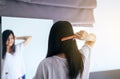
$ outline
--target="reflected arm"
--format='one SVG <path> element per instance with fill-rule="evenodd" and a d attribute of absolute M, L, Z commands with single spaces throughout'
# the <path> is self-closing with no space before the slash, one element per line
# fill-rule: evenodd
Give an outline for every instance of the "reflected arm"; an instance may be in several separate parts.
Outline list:
<path fill-rule="evenodd" d="M 33 37 L 31 36 L 21 36 L 17 37 L 14 37 L 18 40 L 24 40 L 24 43 L 23 41 L 24 45 L 27 45 L 31 39 Z"/>

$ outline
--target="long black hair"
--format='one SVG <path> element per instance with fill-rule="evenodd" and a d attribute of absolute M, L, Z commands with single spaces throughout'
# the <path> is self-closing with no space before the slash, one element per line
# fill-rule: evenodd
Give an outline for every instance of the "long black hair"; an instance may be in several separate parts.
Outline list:
<path fill-rule="evenodd" d="M 61 38 L 75 34 L 74 33 L 72 27 L 72 25 L 67 21 L 59 21 L 54 24 L 53 25 L 50 31 L 49 39 L 48 44 L 48 49 L 47 56 L 45 57 L 50 57 L 54 55 L 61 54 L 59 53 L 64 53 L 66 57 L 68 63 L 67 67 L 69 72 L 69 78 L 71 79 L 75 79 L 80 72 L 81 76 L 84 68 L 83 61 L 83 56 L 80 52 L 77 47 L 76 41 L 71 39 L 70 40 L 62 41 L 61 42 Z"/>
<path fill-rule="evenodd" d="M 3 30 L 2 37 L 2 59 L 4 59 L 6 54 L 6 42 L 8 39 L 8 38 L 10 35 L 11 33 L 13 36 L 14 42 L 10 49 L 10 53 L 13 54 L 14 54 L 15 50 L 15 36 L 12 30 L 5 30 L 4 32 Z"/>

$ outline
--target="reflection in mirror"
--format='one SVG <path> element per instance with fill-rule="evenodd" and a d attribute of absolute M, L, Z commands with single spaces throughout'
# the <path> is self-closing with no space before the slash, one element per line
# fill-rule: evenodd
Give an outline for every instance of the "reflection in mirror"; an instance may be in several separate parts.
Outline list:
<path fill-rule="evenodd" d="M 49 31 L 53 23 L 53 21 L 52 20 L 40 19 L 25 18 L 15 17 L 7 17 L 3 16 L 2 19 L 2 32 L 7 29 L 11 29 L 14 32 L 15 36 L 32 36 L 32 38 L 27 46 L 26 45 L 22 53 L 23 55 L 23 59 L 25 63 L 25 68 L 26 74 L 25 72 L 26 78 L 27 79 L 32 79 L 32 78 L 34 75 L 36 71 L 36 69 L 40 61 L 44 59 L 46 55 L 47 49 L 48 39 Z M 24 40 L 15 40 L 15 44 L 18 44 Z"/>

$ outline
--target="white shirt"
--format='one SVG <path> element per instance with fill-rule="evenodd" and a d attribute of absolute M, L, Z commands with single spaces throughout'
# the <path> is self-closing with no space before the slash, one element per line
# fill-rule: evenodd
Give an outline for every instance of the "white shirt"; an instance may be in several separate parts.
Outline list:
<path fill-rule="evenodd" d="M 9 54 L 11 53 L 6 52 L 6 56 L 5 57 L 3 61 L 2 59 L 3 64 L 2 62 L 2 79 L 6 79 L 5 76 L 6 78 L 6 72 L 9 74 L 7 76 L 9 77 L 7 79 L 17 79 L 25 74 L 25 66 L 23 61 L 22 50 L 24 46 L 24 44 L 22 43 L 20 43 L 16 45 L 16 49 L 14 54 Z"/>
<path fill-rule="evenodd" d="M 84 45 L 80 50 L 80 51 L 84 56 L 84 70 L 82 76 L 82 78 L 80 79 L 89 79 L 89 71 L 90 65 L 91 51 L 91 47 L 87 45 Z"/>
<path fill-rule="evenodd" d="M 68 70 L 66 64 L 67 66 L 67 60 L 63 58 L 56 56 L 51 56 L 53 57 L 49 57 L 43 60 L 39 65 L 34 78 L 32 79 L 69 79 L 68 74 Z M 88 79 L 89 73 L 88 71 L 89 67 L 90 62 L 89 64 L 90 52 L 90 47 L 88 45 L 84 45 L 80 50 L 81 53 L 85 56 L 85 60 L 84 61 L 85 67 L 83 73 L 83 75 L 81 79 Z M 80 79 L 80 74 L 79 74 L 76 79 Z"/>

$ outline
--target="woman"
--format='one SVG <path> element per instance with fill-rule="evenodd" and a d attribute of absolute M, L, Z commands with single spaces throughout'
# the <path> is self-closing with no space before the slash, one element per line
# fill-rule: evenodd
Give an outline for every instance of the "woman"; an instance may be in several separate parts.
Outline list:
<path fill-rule="evenodd" d="M 48 51 L 47 54 L 46 59 L 43 60 L 39 65 L 36 73 L 34 79 L 87 79 L 88 73 L 88 66 L 84 66 L 87 65 L 89 65 L 87 58 L 88 58 L 88 54 L 90 53 L 90 46 L 92 46 L 94 44 L 95 40 L 93 39 L 89 39 L 89 37 L 92 37 L 94 38 L 94 34 L 93 37 L 92 34 L 90 35 L 88 35 L 88 33 L 84 31 L 80 31 L 79 33 L 75 34 L 73 32 L 72 26 L 69 22 L 65 21 L 59 21 L 54 24 L 53 25 L 50 31 L 48 47 Z M 82 47 L 80 51 L 79 50 L 77 47 L 76 42 L 74 39 L 86 40 L 85 45 Z"/>
<path fill-rule="evenodd" d="M 2 34 L 2 63 L 3 61 L 2 66 L 2 79 L 25 79 L 25 68 L 22 55 L 22 50 L 24 46 L 28 44 L 28 43 L 32 37 L 30 36 L 15 37 L 15 36 L 12 30 L 5 30 Z M 16 40 L 19 39 L 24 40 L 23 42 L 15 45 L 15 40 Z"/>

